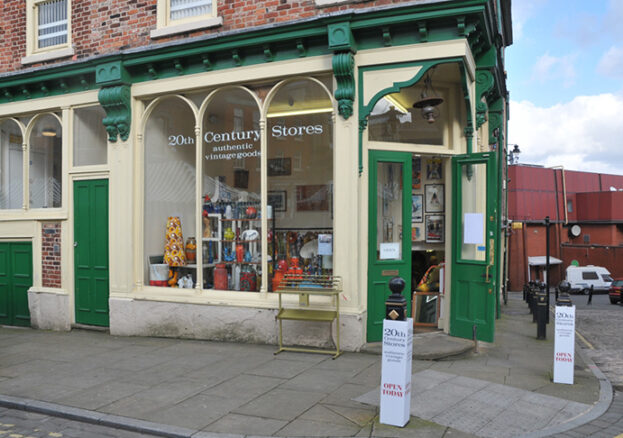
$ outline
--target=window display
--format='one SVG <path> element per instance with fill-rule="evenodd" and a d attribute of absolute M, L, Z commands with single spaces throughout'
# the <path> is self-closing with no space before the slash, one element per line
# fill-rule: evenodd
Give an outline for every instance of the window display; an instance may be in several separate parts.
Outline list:
<path fill-rule="evenodd" d="M 274 222 L 274 233 L 269 241 L 269 253 L 274 261 L 269 267 L 274 273 L 270 286 L 274 291 L 285 274 L 302 273 L 316 275 L 331 275 L 333 271 L 332 249 L 333 219 L 333 139 L 332 104 L 326 89 L 319 83 L 310 79 L 298 79 L 282 84 L 271 100 L 267 116 L 268 148 L 268 181 L 269 201 L 273 208 Z"/>
<path fill-rule="evenodd" d="M 312 79 L 298 79 L 279 84 L 276 89 L 266 86 L 254 89 L 235 86 L 222 88 L 209 94 L 201 93 L 189 100 L 181 96 L 159 98 L 147 106 L 148 117 L 144 137 L 145 169 L 144 251 L 146 260 L 145 281 L 150 285 L 246 292 L 259 292 L 262 286 L 262 262 L 267 259 L 266 289 L 273 290 L 273 275 L 297 272 L 312 274 L 331 274 L 333 262 L 333 109 L 330 92 L 322 82 Z M 266 211 L 262 211 L 262 135 L 266 136 L 267 163 L 265 174 L 268 179 Z M 266 130 L 260 130 L 260 102 L 257 95 L 267 100 Z M 198 114 L 202 129 L 195 129 Z M 267 248 L 262 247 L 262 236 L 266 236 Z M 266 220 L 267 230 L 262 229 L 263 215 Z M 197 96 L 207 96 L 202 102 Z"/>
<path fill-rule="evenodd" d="M 144 179 L 145 183 L 144 214 L 144 257 L 164 257 L 168 254 L 172 262 L 169 266 L 186 266 L 183 237 L 195 236 L 196 205 L 195 200 L 196 184 L 194 118 L 193 111 L 186 101 L 178 97 L 169 97 L 156 102 L 146 125 L 144 140 Z M 187 273 L 177 272 L 177 278 L 172 271 L 169 279 L 176 286 L 180 278 Z M 146 267 L 145 272 L 147 285 L 151 281 L 163 281 L 148 277 L 151 271 Z M 179 137 L 184 141 L 174 141 Z"/>
<path fill-rule="evenodd" d="M 249 90 L 241 88 L 226 88 L 216 92 L 209 100 L 203 118 L 203 198 L 202 219 L 203 223 L 202 254 L 204 270 L 203 289 L 209 289 L 259 292 L 262 256 L 261 239 L 261 178 L 260 173 L 261 137 L 259 124 L 260 116 L 258 104 Z"/>

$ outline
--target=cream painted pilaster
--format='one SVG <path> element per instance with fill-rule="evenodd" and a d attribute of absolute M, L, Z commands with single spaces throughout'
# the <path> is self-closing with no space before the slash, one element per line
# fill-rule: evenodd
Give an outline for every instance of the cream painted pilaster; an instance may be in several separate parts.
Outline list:
<path fill-rule="evenodd" d="M 135 220 L 134 195 L 135 191 L 131 189 L 135 185 L 134 174 L 135 144 L 136 118 L 135 116 L 131 126 L 131 131 L 127 141 L 122 141 L 120 135 L 116 143 L 108 141 L 109 177 L 109 257 L 110 293 L 129 293 L 133 288 L 132 267 L 139 260 L 135 260 L 135 237 L 134 226 Z M 133 116 L 137 111 L 133 111 Z"/>

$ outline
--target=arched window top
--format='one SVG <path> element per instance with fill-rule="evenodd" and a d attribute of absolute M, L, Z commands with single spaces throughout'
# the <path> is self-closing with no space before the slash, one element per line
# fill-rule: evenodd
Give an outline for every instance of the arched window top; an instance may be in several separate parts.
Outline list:
<path fill-rule="evenodd" d="M 147 122 L 154 111 L 161 110 L 166 107 L 166 111 L 172 113 L 176 111 L 181 111 L 186 114 L 188 110 L 196 121 L 198 111 L 197 107 L 192 100 L 180 95 L 163 95 L 165 96 L 160 96 L 152 100 L 145 109 L 142 122 L 143 132 L 147 123 Z"/>
<path fill-rule="evenodd" d="M 276 117 L 284 117 L 303 114 L 326 113 L 333 113 L 333 103 L 331 99 L 331 94 L 322 82 L 314 78 L 294 78 L 282 82 L 276 85 L 267 97 L 268 110 L 267 111 L 267 118 Z"/>

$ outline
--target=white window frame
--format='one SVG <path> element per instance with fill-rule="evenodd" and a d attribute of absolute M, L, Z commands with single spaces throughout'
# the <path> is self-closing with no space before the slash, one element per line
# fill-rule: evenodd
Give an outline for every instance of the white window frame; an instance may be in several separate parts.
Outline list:
<path fill-rule="evenodd" d="M 158 38 L 186 32 L 208 28 L 222 25 L 223 20 L 218 15 L 218 0 L 212 0 L 212 6 L 211 13 L 177 20 L 170 20 L 170 10 L 171 0 L 157 0 L 157 28 L 150 33 L 150 38 Z"/>
<path fill-rule="evenodd" d="M 38 8 L 40 4 L 47 2 L 51 0 L 26 0 L 26 55 L 21 61 L 22 64 L 29 64 L 73 55 L 74 51 L 72 47 L 71 34 L 72 36 L 71 9 L 72 0 L 66 0 L 67 14 L 67 40 L 65 43 L 43 48 L 38 48 Z"/>

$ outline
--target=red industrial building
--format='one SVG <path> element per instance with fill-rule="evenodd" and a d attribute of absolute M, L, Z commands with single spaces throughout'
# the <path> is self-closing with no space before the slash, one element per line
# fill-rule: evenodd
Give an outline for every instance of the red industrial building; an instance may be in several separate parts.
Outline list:
<path fill-rule="evenodd" d="M 566 170 L 562 167 L 546 168 L 538 166 L 517 164 L 508 166 L 508 218 L 510 222 L 508 230 L 508 287 L 512 290 L 521 290 L 526 281 L 537 279 L 544 280 L 544 269 L 546 250 L 546 235 L 545 218 L 550 217 L 550 284 L 554 285 L 564 278 L 566 268 L 575 260 L 582 266 L 593 265 L 606 267 L 614 277 L 623 277 L 623 175 L 614 175 Z"/>

